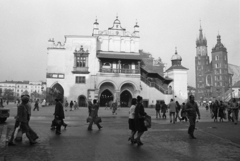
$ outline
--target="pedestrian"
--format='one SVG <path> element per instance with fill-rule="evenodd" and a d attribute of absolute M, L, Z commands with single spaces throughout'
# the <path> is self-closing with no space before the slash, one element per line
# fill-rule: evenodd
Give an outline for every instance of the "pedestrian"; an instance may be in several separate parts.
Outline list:
<path fill-rule="evenodd" d="M 78 109 L 78 105 L 76 101 L 74 101 L 74 109 L 77 110 Z"/>
<path fill-rule="evenodd" d="M 62 120 L 65 118 L 63 106 L 61 102 L 61 98 L 56 98 L 55 100 L 56 102 L 54 114 L 54 119 L 59 121 L 60 123 L 56 125 L 56 134 L 59 135 L 61 134 L 61 126 L 62 126 L 64 121 Z M 66 126 L 65 127 L 66 129 Z"/>
<path fill-rule="evenodd" d="M 135 142 L 134 135 L 135 137 L 136 131 L 134 119 L 135 117 L 135 109 L 137 101 L 136 98 L 133 98 L 131 102 L 131 106 L 129 110 L 129 121 L 128 119 L 129 128 L 131 131 L 131 135 L 128 140 L 129 142 L 130 140 L 133 145 Z"/>
<path fill-rule="evenodd" d="M 219 108 L 219 104 L 217 100 L 215 100 L 215 103 L 213 105 L 213 109 L 212 110 L 213 114 L 214 122 L 218 122 L 218 118 L 217 120 Z"/>
<path fill-rule="evenodd" d="M 28 103 L 29 101 L 29 95 L 22 95 L 21 98 L 22 102 L 18 107 L 15 125 L 15 127 L 16 129 L 16 126 L 20 126 L 23 134 L 24 132 L 29 140 L 30 145 L 36 144 L 37 142 L 35 141 L 38 137 L 36 133 L 33 131 L 29 125 L 30 115 L 31 117 L 31 112 L 29 111 L 31 108 Z M 13 138 L 11 138 L 9 142 L 9 144 L 12 144 L 13 142 Z"/>
<path fill-rule="evenodd" d="M 161 101 L 162 106 L 161 111 L 162 114 L 163 112 L 162 117 L 162 118 L 166 119 L 167 106 L 164 101 Z"/>
<path fill-rule="evenodd" d="M 96 120 L 98 116 L 99 105 L 98 104 L 96 99 L 94 99 L 93 102 L 93 106 L 91 108 L 91 115 L 90 113 L 91 119 L 89 123 L 88 130 L 88 131 L 92 131 L 92 125 L 94 122 L 97 126 L 99 130 L 103 127 L 99 124 L 100 123 L 96 121 Z"/>
<path fill-rule="evenodd" d="M 68 101 L 66 99 L 65 104 L 65 111 L 67 111 L 68 105 Z"/>
<path fill-rule="evenodd" d="M 6 102 L 8 106 L 9 101 L 7 100 Z"/>
<path fill-rule="evenodd" d="M 115 113 L 117 116 L 117 111 L 118 107 L 117 102 L 116 102 L 112 104 L 113 108 L 112 106 L 112 112 L 113 116 Z"/>
<path fill-rule="evenodd" d="M 105 106 L 105 110 L 109 109 L 108 108 L 108 102 L 106 102 Z"/>
<path fill-rule="evenodd" d="M 35 102 L 33 111 L 35 111 L 35 108 L 38 112 L 39 110 L 39 102 L 38 98 Z"/>
<path fill-rule="evenodd" d="M 156 106 L 155 104 L 156 115 L 156 119 L 158 119 L 158 117 L 161 118 L 160 112 L 161 106 L 159 102 L 157 100 Z"/>
<path fill-rule="evenodd" d="M 239 108 L 235 98 L 234 98 L 231 105 L 232 111 L 232 115 L 234 122 L 235 125 L 237 125 L 238 119 Z"/>
<path fill-rule="evenodd" d="M 71 99 L 70 106 L 70 111 L 74 110 L 72 109 L 74 104 L 73 105 L 73 101 Z"/>
<path fill-rule="evenodd" d="M 199 109 L 197 104 L 194 100 L 194 96 L 192 95 L 190 95 L 189 98 L 189 100 L 186 105 L 186 109 L 189 121 L 189 124 L 188 133 L 191 139 L 196 139 L 196 137 L 194 135 L 195 125 L 197 116 L 198 114 L 198 118 L 200 121 L 200 114 Z"/>
<path fill-rule="evenodd" d="M 181 120 L 185 120 L 186 123 L 188 120 L 187 118 L 186 105 L 185 103 L 182 103 L 181 112 L 181 118 L 182 116 Z"/>
<path fill-rule="evenodd" d="M 234 122 L 232 115 L 231 117 L 232 113 L 231 104 L 232 103 L 228 102 L 227 107 L 228 121 L 233 122 Z"/>
<path fill-rule="evenodd" d="M 91 110 L 93 105 L 91 101 L 88 101 L 88 109 L 89 117 L 91 114 Z"/>
<path fill-rule="evenodd" d="M 225 117 L 225 107 L 222 101 L 220 101 L 219 110 L 218 115 L 220 118 L 220 120 L 218 121 L 223 122 L 223 120 Z"/>
<path fill-rule="evenodd" d="M 147 128 L 144 123 L 144 119 L 147 114 L 145 112 L 142 102 L 142 98 L 141 96 L 137 96 L 137 105 L 136 105 L 134 113 L 135 113 L 134 122 L 135 120 L 135 126 L 136 130 L 138 133 L 136 140 L 137 145 L 140 146 L 144 144 L 141 141 L 141 137 L 146 130 L 147 132 Z"/>
<path fill-rule="evenodd" d="M 176 101 L 176 115 L 175 119 L 176 123 L 178 118 L 181 122 L 181 119 L 179 115 L 179 113 L 181 109 L 181 107 L 178 101 Z"/>
<path fill-rule="evenodd" d="M 169 108 L 170 122 L 171 124 L 173 122 L 175 125 L 175 118 L 176 108 L 176 104 L 172 98 L 171 101 L 169 104 Z"/>

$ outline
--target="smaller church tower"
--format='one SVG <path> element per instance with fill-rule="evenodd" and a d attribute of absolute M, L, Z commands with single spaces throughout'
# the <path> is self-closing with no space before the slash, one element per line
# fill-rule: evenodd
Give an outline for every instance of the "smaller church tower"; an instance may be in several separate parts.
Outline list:
<path fill-rule="evenodd" d="M 230 88 L 231 84 L 231 77 L 229 73 L 228 72 L 228 59 L 227 50 L 221 42 L 221 37 L 218 33 L 217 40 L 217 44 L 212 49 L 212 60 L 213 78 L 213 84 L 214 88 L 213 89 L 214 97 L 216 98 L 220 95 L 227 91 Z"/>
<path fill-rule="evenodd" d="M 137 22 L 136 21 L 136 25 L 134 27 L 134 35 L 137 37 L 139 37 L 139 26 Z"/>
<path fill-rule="evenodd" d="M 98 35 L 99 27 L 98 29 L 99 23 L 97 22 L 97 18 L 93 25 L 93 31 L 92 36 Z"/>
<path fill-rule="evenodd" d="M 188 72 L 187 74 L 188 69 L 182 66 L 181 63 L 182 59 L 180 55 L 178 55 L 177 50 L 176 48 L 175 54 L 174 54 L 171 59 L 172 63 L 172 66 L 166 70 L 166 76 L 174 80 L 171 84 L 173 91 L 173 98 L 180 103 L 184 102 L 186 101 L 188 97 L 187 86 L 187 78 Z"/>

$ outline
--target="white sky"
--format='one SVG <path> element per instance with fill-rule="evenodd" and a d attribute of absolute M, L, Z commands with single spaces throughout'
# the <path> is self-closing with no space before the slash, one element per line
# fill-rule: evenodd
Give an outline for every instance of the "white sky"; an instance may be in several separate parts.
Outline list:
<path fill-rule="evenodd" d="M 188 80 L 190 85 L 195 86 L 195 72 L 196 38 L 199 34 L 200 18 L 202 23 L 203 33 L 207 37 L 208 45 L 208 52 L 211 56 L 211 49 L 216 44 L 218 31 L 228 52 L 229 63 L 237 65 L 240 65 L 240 32 L 239 17 L 240 13 L 239 8 L 240 4 L 238 0 L 65 0 L 67 1 L 59 0 L 0 0 L 0 74 L 1 72 L 0 81 L 9 80 L 30 80 L 32 81 L 45 80 L 46 72 L 48 39 L 53 38 L 57 41 L 64 42 L 64 35 L 91 35 L 94 21 L 97 15 L 100 30 L 106 30 L 112 26 L 113 22 L 118 14 L 122 27 L 128 31 L 133 32 L 133 27 L 137 19 L 140 29 L 140 49 L 151 53 L 155 58 L 161 57 L 164 63 L 167 63 L 168 67 L 171 65 L 171 57 L 175 51 L 175 47 L 177 47 L 178 52 L 183 58 L 182 65 L 189 68 Z"/>

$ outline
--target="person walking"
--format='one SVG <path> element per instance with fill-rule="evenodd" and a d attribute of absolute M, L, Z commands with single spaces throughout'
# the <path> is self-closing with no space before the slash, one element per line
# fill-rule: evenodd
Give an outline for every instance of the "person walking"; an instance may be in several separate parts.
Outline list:
<path fill-rule="evenodd" d="M 39 110 L 39 102 L 38 98 L 35 102 L 33 111 L 35 111 L 35 108 L 38 112 Z"/>
<path fill-rule="evenodd" d="M 181 118 L 182 116 L 181 120 L 185 120 L 186 123 L 188 120 L 187 118 L 186 105 L 185 103 L 182 103 L 181 112 Z"/>
<path fill-rule="evenodd" d="M 18 119 L 20 127 L 22 131 L 23 134 L 24 132 L 29 140 L 30 145 L 31 145 L 38 143 L 34 140 L 37 138 L 32 138 L 31 133 L 31 131 L 34 131 L 30 128 L 29 124 L 30 116 L 30 112 L 28 107 L 27 106 L 29 105 L 27 105 L 29 101 L 29 95 L 22 95 L 21 98 L 22 102 L 18 107 L 17 119 Z"/>
<path fill-rule="evenodd" d="M 67 111 L 68 105 L 68 101 L 66 99 L 65 104 L 65 111 Z"/>
<path fill-rule="evenodd" d="M 88 101 L 88 109 L 89 117 L 91 114 L 91 110 L 93 105 L 91 101 Z"/>
<path fill-rule="evenodd" d="M 70 106 L 70 111 L 74 110 L 73 109 L 73 105 L 74 105 L 72 100 L 71 99 Z"/>
<path fill-rule="evenodd" d="M 74 101 L 74 109 L 77 110 L 78 109 L 78 105 L 76 101 Z"/>
<path fill-rule="evenodd" d="M 171 101 L 169 104 L 169 108 L 170 122 L 170 123 L 174 122 L 172 123 L 175 124 L 175 118 L 176 108 L 176 104 L 172 98 Z"/>
<path fill-rule="evenodd" d="M 142 102 L 142 98 L 141 96 L 137 96 L 137 105 L 136 105 L 134 113 L 135 113 L 135 117 L 134 118 L 136 131 L 138 132 L 136 140 L 137 145 L 140 146 L 144 144 L 141 141 L 141 137 L 146 130 L 147 132 L 147 128 L 144 123 L 144 119 L 147 114 L 145 112 Z"/>
<path fill-rule="evenodd" d="M 217 120 L 219 108 L 219 104 L 217 100 L 215 100 L 215 103 L 213 105 L 213 109 L 212 110 L 214 118 L 213 116 L 214 119 L 214 122 L 218 122 L 218 118 Z"/>
<path fill-rule="evenodd" d="M 228 102 L 227 107 L 228 121 L 230 122 L 234 122 L 232 115 L 231 117 L 232 113 L 231 104 L 232 103 Z"/>
<path fill-rule="evenodd" d="M 129 128 L 131 131 L 131 135 L 128 140 L 129 142 L 130 140 L 133 145 L 135 142 L 134 135 L 135 137 L 136 131 L 134 119 L 135 117 L 135 109 L 137 101 L 136 98 L 133 98 L 131 102 L 131 106 L 129 110 L 129 121 L 128 119 Z"/>
<path fill-rule="evenodd" d="M 91 108 L 91 115 L 90 113 L 91 119 L 89 123 L 88 130 L 88 131 L 92 131 L 92 126 L 94 122 L 97 126 L 99 130 L 103 127 L 98 123 L 100 122 L 96 122 L 96 120 L 98 116 L 99 105 L 98 104 L 96 99 L 94 99 L 93 102 L 93 106 Z"/>
<path fill-rule="evenodd" d="M 162 107 L 161 108 L 162 118 L 166 119 L 166 115 L 167 109 L 168 108 L 164 101 L 161 101 Z"/>
<path fill-rule="evenodd" d="M 232 115 L 234 122 L 235 125 L 237 125 L 238 119 L 239 108 L 235 98 L 234 98 L 232 102 L 231 109 L 232 107 Z"/>
<path fill-rule="evenodd" d="M 191 139 L 196 139 L 196 137 L 194 135 L 195 125 L 197 116 L 198 114 L 198 118 L 200 121 L 200 114 L 199 109 L 197 104 L 194 100 L 194 97 L 195 96 L 191 95 L 189 96 L 189 100 L 186 105 L 186 109 L 185 112 L 186 110 L 188 114 L 189 124 L 188 133 Z"/>
<path fill-rule="evenodd" d="M 220 101 L 219 110 L 218 115 L 220 118 L 220 120 L 218 121 L 223 122 L 223 120 L 225 117 L 225 107 L 222 101 Z"/>
<path fill-rule="evenodd" d="M 113 108 L 112 106 L 112 112 L 113 116 L 115 113 L 117 116 L 118 103 L 116 102 L 112 104 Z"/>
<path fill-rule="evenodd" d="M 65 118 L 63 106 L 61 102 L 61 98 L 56 98 L 55 100 L 56 102 L 54 114 L 55 119 L 60 121 L 60 124 L 57 124 L 56 127 L 56 134 L 59 135 L 61 134 L 61 125 L 63 125 L 63 119 Z"/>
<path fill-rule="evenodd" d="M 179 115 L 179 113 L 181 109 L 181 107 L 178 101 L 176 101 L 176 113 L 175 122 L 176 120 L 176 123 L 178 118 L 180 122 L 181 120 L 181 119 Z"/>
<path fill-rule="evenodd" d="M 156 106 L 155 104 L 156 115 L 156 119 L 161 118 L 160 111 L 162 105 L 157 101 Z"/>

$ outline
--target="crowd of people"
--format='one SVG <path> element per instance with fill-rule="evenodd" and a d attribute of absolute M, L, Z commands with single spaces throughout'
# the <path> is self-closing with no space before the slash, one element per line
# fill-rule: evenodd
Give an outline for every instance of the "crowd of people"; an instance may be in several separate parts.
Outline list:
<path fill-rule="evenodd" d="M 232 122 L 236 125 L 237 125 L 238 119 L 238 115 L 240 106 L 237 102 L 235 98 L 233 98 L 231 102 L 225 103 L 222 101 L 215 100 L 215 102 L 211 103 L 210 106 L 210 112 L 212 117 L 215 123 L 216 122 L 223 122 L 225 118 L 226 119 L 231 122 Z"/>

